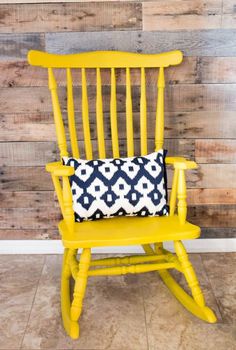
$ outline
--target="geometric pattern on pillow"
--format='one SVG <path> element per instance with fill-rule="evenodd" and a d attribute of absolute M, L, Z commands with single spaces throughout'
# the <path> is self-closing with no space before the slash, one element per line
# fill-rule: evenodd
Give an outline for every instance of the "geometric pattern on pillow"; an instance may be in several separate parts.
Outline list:
<path fill-rule="evenodd" d="M 70 177 L 70 181 L 73 199 L 73 207 L 75 215 L 75 221 L 80 222 L 87 220 L 95 220 L 103 218 L 111 218 L 115 216 L 157 216 L 168 215 L 167 194 L 165 160 L 166 151 L 160 150 L 145 156 L 122 158 L 87 160 L 63 157 L 63 164 L 74 167 L 75 171 L 74 175 Z"/>

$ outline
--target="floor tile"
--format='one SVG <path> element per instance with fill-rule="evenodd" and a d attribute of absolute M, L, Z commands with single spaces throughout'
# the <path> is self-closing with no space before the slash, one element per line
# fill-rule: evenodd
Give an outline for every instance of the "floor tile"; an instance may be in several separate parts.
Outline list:
<path fill-rule="evenodd" d="M 143 288 L 144 302 L 146 314 L 147 329 L 149 346 L 150 350 L 168 349 L 172 350 L 193 349 L 215 349 L 219 350 L 228 349 L 233 349 L 236 344 L 235 331 L 232 326 L 222 324 L 221 316 L 217 304 L 216 300 L 211 289 L 210 283 L 199 254 L 191 254 L 190 258 L 194 266 L 207 303 L 216 313 L 219 323 L 213 325 L 204 322 L 191 315 L 171 294 L 155 272 L 146 274 L 143 281 Z M 188 291 L 187 286 L 182 276 L 178 272 L 171 273 L 183 287 Z"/>
<path fill-rule="evenodd" d="M 228 323 L 236 323 L 236 254 L 229 253 L 211 254 L 202 254 L 202 259 L 208 276 L 222 316 L 223 322 Z"/>
<path fill-rule="evenodd" d="M 155 286 L 153 283 L 146 291 L 146 295 L 145 306 L 146 314 L 149 349 L 152 350 L 190 350 L 207 350 L 215 349 L 220 350 L 227 349 L 234 350 L 236 345 L 235 330 L 232 326 L 220 323 L 218 324 L 208 324 L 196 318 L 189 313 L 176 301 L 172 295 L 166 291 L 166 287 L 163 285 Z"/>
<path fill-rule="evenodd" d="M 189 257 L 192 264 L 196 273 L 199 283 L 203 292 L 206 303 L 209 306 L 213 309 L 217 317 L 218 321 L 222 322 L 222 319 L 220 311 L 218 307 L 218 304 L 215 297 L 213 292 L 206 272 L 200 254 L 189 254 Z M 140 281 L 147 289 L 151 285 L 155 286 L 160 284 L 164 286 L 166 292 L 172 297 L 172 294 L 169 292 L 167 287 L 163 283 L 161 279 L 158 274 L 159 273 L 154 272 L 150 272 L 141 276 Z M 176 270 L 171 270 L 171 274 L 187 293 L 191 294 L 190 290 L 185 279 L 184 275 Z"/>
<path fill-rule="evenodd" d="M 5 282 L 0 287 L 0 350 L 18 350 L 22 342 L 22 349 L 32 350 L 39 349 L 55 350 L 78 349 L 95 350 L 99 349 L 122 350 L 169 350 L 226 350 L 236 350 L 236 326 L 235 319 L 236 309 L 235 305 L 236 301 L 236 254 L 210 254 L 191 254 L 190 258 L 194 266 L 208 305 L 214 309 L 219 320 L 217 324 L 208 324 L 192 316 L 171 294 L 161 280 L 156 272 L 146 274 L 89 278 L 86 298 L 84 302 L 84 311 L 80 320 L 80 328 L 81 336 L 79 340 L 73 341 L 66 335 L 62 326 L 60 311 L 60 281 L 62 257 L 58 255 L 40 256 L 0 256 L 0 278 Z M 173 271 L 173 275 L 186 291 L 189 289 L 181 273 Z"/>
<path fill-rule="evenodd" d="M 49 257 L 46 261 L 36 296 L 30 319 L 24 339 L 23 344 L 23 349 L 46 349 L 50 348 L 59 349 L 83 349 L 142 350 L 147 349 L 147 342 L 145 330 L 145 319 L 142 295 L 138 282 L 139 276 L 125 276 L 103 277 L 90 278 L 89 280 L 86 297 L 84 301 L 84 310 L 80 320 L 80 331 L 81 335 L 80 339 L 75 341 L 70 339 L 65 333 L 61 323 L 60 312 L 59 281 L 60 274 L 55 270 L 60 270 L 61 260 L 57 257 Z M 43 285 L 47 283 L 47 288 Z"/>
<path fill-rule="evenodd" d="M 25 305 L 27 304 L 21 305 L 3 305 L 3 303 L 0 307 L 1 312 L 0 313 L 0 349 L 19 349 L 21 344 L 24 333 L 30 313 L 31 308 L 31 304 Z"/>
<path fill-rule="evenodd" d="M 36 290 L 37 286 L 42 270 L 44 262 L 44 256 L 40 255 L 15 255 L 11 256 L 3 255 L 0 258 L 0 280 L 4 282 L 0 284 L 0 306 L 3 302 L 4 305 L 19 305 L 32 303 Z"/>

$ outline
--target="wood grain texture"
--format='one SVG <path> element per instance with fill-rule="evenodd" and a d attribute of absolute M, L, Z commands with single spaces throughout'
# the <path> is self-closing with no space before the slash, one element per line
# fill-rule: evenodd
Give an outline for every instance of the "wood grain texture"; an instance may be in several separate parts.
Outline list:
<path fill-rule="evenodd" d="M 196 140 L 195 147 L 195 153 L 196 161 L 199 163 L 231 163 L 235 164 L 236 162 L 236 141 L 235 139 L 229 140 L 221 139 L 223 140 L 215 140 L 207 139 L 209 140 L 204 140 L 198 139 L 200 140 Z"/>
<path fill-rule="evenodd" d="M 201 188 L 197 189 L 188 189 L 187 194 L 187 201 L 189 205 L 206 205 L 211 204 L 209 205 L 216 204 L 235 204 L 236 202 L 236 189 L 228 188 L 213 188 L 209 189 L 205 188 Z"/>
<path fill-rule="evenodd" d="M 235 7 L 235 0 L 223 0 L 222 23 L 222 27 L 225 28 L 236 28 Z"/>
<path fill-rule="evenodd" d="M 184 57 L 183 63 L 178 66 L 168 68 L 165 73 L 165 78 L 166 84 L 198 84 L 202 83 L 211 84 L 227 84 L 236 83 L 236 57 L 209 57 L 201 56 L 199 57 Z M 0 79 L 0 87 L 47 87 L 47 71 L 42 68 L 29 66 L 26 61 L 12 60 L 10 61 L 0 61 L 0 68 L 1 72 Z M 152 85 L 156 85 L 157 73 L 156 69 L 146 69 L 146 76 L 147 84 Z M 66 85 L 66 77 L 65 70 L 61 69 L 57 69 L 54 73 L 60 87 Z M 116 81 L 118 85 L 125 85 L 125 72 L 121 69 L 116 69 Z M 132 85 L 140 85 L 140 70 L 132 69 L 131 71 Z M 80 70 L 72 70 L 74 86 L 81 86 L 81 74 Z M 95 79 L 95 70 L 89 69 L 91 70 L 87 70 L 87 85 L 94 85 Z M 110 70 L 102 70 L 102 77 L 103 85 L 110 85 Z"/>
<path fill-rule="evenodd" d="M 224 227 L 235 228 L 236 212 L 236 205 L 209 205 L 205 206 L 203 205 L 201 206 L 197 206 L 189 207 L 188 213 L 188 217 L 191 222 L 204 227 Z"/>
<path fill-rule="evenodd" d="M 6 229 L 1 229 L 0 227 L 0 240 L 29 240 L 36 239 L 34 240 L 43 239 L 59 239 L 61 238 L 59 233 L 57 229 Z"/>
<path fill-rule="evenodd" d="M 142 23 L 142 3 L 128 2 L 121 3 L 118 1 L 116 2 L 100 2 L 94 3 L 92 7 L 91 4 L 84 2 L 75 3 L 45 4 L 32 4 L 29 12 L 29 5 L 0 5 L 1 22 L 0 23 L 0 32 L 8 33 L 19 32 L 17 33 L 32 32 L 50 32 L 93 31 L 109 30 L 113 31 L 118 30 L 131 30 L 141 29 Z"/>
<path fill-rule="evenodd" d="M 57 223 L 61 218 L 60 210 L 51 206 L 46 209 L 38 207 L 39 208 L 0 208 L 1 229 L 23 229 L 21 230 L 30 229 L 50 229 L 54 226 L 55 227 Z M 236 211 L 236 205 L 199 205 L 197 206 L 190 206 L 188 212 L 188 220 L 201 226 L 206 227 L 235 227 Z"/>
<path fill-rule="evenodd" d="M 182 85 L 169 85 L 166 89 L 165 95 L 166 107 L 165 112 L 216 111 L 231 111 L 236 110 L 236 100 L 235 98 L 236 84 L 186 84 Z M 17 88 L 2 88 L 0 97 L 1 113 L 24 113 L 51 112 L 51 100 L 47 87 L 37 87 L 31 88 L 27 87 Z M 148 112 L 154 112 L 156 108 L 156 88 L 150 84 L 147 88 L 147 98 Z M 117 86 L 117 112 L 125 112 L 125 86 Z M 104 112 L 109 112 L 110 90 L 109 86 L 103 86 L 103 108 Z M 138 87 L 134 86 L 132 89 L 133 101 L 133 111 L 139 112 L 139 104 L 140 92 Z M 96 108 L 96 92 L 95 87 L 91 86 L 89 97 L 90 112 L 95 112 Z M 66 91 L 64 87 L 61 87 L 57 89 L 62 110 L 66 110 Z M 74 88 L 74 95 L 76 110 L 81 106 L 81 87 Z"/>
<path fill-rule="evenodd" d="M 235 137 L 236 131 L 236 124 L 235 111 L 207 111 L 207 118 L 205 110 L 195 112 L 169 112 L 165 113 L 165 134 L 166 138 L 185 139 L 231 139 Z M 0 141 L 16 142 L 19 141 L 56 141 L 55 127 L 53 123 L 53 117 L 50 112 L 43 113 L 5 114 L 0 114 Z M 148 113 L 147 125 L 149 138 L 154 137 L 155 113 Z M 118 127 L 120 138 L 124 139 L 126 135 L 124 122 L 125 118 L 124 113 L 120 112 L 118 116 Z M 110 118 L 109 113 L 104 113 L 104 126 L 107 140 L 111 138 Z M 138 140 L 140 136 L 139 119 L 139 112 L 134 112 L 134 138 Z M 96 136 L 95 114 L 90 112 L 90 124 L 91 138 L 95 140 Z M 81 115 L 76 115 L 77 129 L 78 140 L 82 140 L 83 135 L 81 121 Z M 64 114 L 64 121 L 67 130 L 67 118 Z"/>
<path fill-rule="evenodd" d="M 9 166 L 21 167 L 23 165 L 32 167 L 35 166 L 43 166 L 47 163 L 59 160 L 59 153 L 56 142 L 10 142 L 12 143 L 4 142 L 0 142 L 0 167 Z M 182 154 L 182 155 L 193 159 L 194 155 L 194 140 L 190 139 L 186 140 L 176 139 L 165 139 L 165 147 L 169 150 L 169 154 L 174 155 Z M 121 154 L 126 155 L 126 140 L 120 140 L 120 150 Z M 112 148 L 111 141 L 110 139 L 106 142 L 107 148 L 107 156 L 112 157 Z M 83 142 L 79 143 L 81 157 L 85 159 L 85 147 Z M 152 140 L 148 140 L 148 147 L 150 152 L 154 152 L 154 139 Z M 140 154 L 140 147 L 139 140 L 135 140 L 135 146 L 136 154 Z M 98 158 L 99 156 L 98 151 L 96 148 L 96 142 L 93 142 L 94 156 Z"/>
<path fill-rule="evenodd" d="M 187 1 L 177 0 L 164 0 L 162 1 L 148 1 L 143 3 L 143 29 L 147 31 L 160 30 L 166 31 L 173 30 L 185 30 L 208 29 L 219 28 L 221 25 L 221 0 L 213 0 L 204 2 L 200 0 L 193 0 Z"/>
<path fill-rule="evenodd" d="M 16 33 L 17 34 L 0 34 L 0 61 L 4 60 L 7 61 L 16 59 L 20 59 L 25 60 L 28 52 L 30 49 L 39 50 L 44 50 L 45 48 L 44 34 L 40 34 L 36 33 L 33 34 L 29 33 L 20 34 Z"/>
<path fill-rule="evenodd" d="M 14 191 L 6 192 L 8 191 L 4 191 L 0 193 L 0 208 L 36 208 L 40 207 L 45 208 L 46 211 L 48 207 L 53 206 L 58 207 L 56 198 L 56 194 L 52 191 Z"/>
<path fill-rule="evenodd" d="M 49 174 L 45 171 L 45 167 L 36 166 L 38 167 L 22 166 L 9 166 L 0 168 L 0 190 L 7 191 L 52 191 L 53 189 L 52 182 Z M 221 189 L 225 187 L 226 182 L 228 188 L 236 189 L 235 177 L 236 164 L 201 164 L 198 169 L 187 173 L 187 184 L 189 189 L 194 188 Z M 171 184 L 172 170 L 168 170 L 168 183 Z"/>
<path fill-rule="evenodd" d="M 56 195 L 55 191 L 2 191 L 0 194 L 0 208 L 36 208 L 40 207 L 45 208 L 52 206 L 58 208 L 59 206 Z M 197 188 L 192 188 L 187 190 L 187 197 L 188 205 L 192 206 L 197 205 L 214 205 L 219 203 L 227 205 L 228 204 L 236 204 L 236 189 L 226 188 L 215 189 Z"/>
<path fill-rule="evenodd" d="M 18 240 L 23 239 L 21 240 L 44 239 L 57 239 L 57 240 L 61 238 L 59 233 L 57 229 L 19 229 L 0 229 L 0 240 Z M 219 238 L 236 238 L 236 229 L 233 227 L 230 228 L 226 227 L 213 228 L 211 227 L 201 227 L 201 238 L 206 238 L 210 239 Z"/>
<path fill-rule="evenodd" d="M 150 32 L 144 31 L 129 31 L 129 33 L 120 31 L 112 32 L 105 31 L 101 32 L 82 33 L 78 32 L 66 33 L 50 33 L 46 34 L 46 50 L 53 53 L 71 53 L 96 50 L 116 50 L 138 52 L 144 52 L 155 53 L 179 49 L 187 56 L 236 56 L 236 47 L 234 43 L 234 38 L 236 34 L 236 29 L 212 29 L 210 30 L 178 31 L 154 31 Z"/>
<path fill-rule="evenodd" d="M 16 61 L 4 61 L 0 62 L 0 69 L 2 73 L 0 77 L 0 87 L 18 87 L 41 86 L 47 86 L 47 81 L 48 77 L 47 72 L 44 68 L 29 66 L 27 62 L 14 60 Z M 199 66 L 199 60 L 195 57 L 185 57 L 183 63 L 177 67 L 171 67 L 166 70 L 165 77 L 166 83 L 172 84 L 193 83 L 199 82 L 199 75 L 197 69 L 197 63 Z M 156 85 L 157 75 L 157 69 L 146 69 L 146 79 L 148 84 L 152 85 L 152 84 Z M 66 77 L 65 70 L 61 69 L 57 69 L 54 73 L 57 80 L 60 86 L 66 86 Z M 125 85 L 125 69 L 115 69 L 117 85 Z M 86 69 L 87 85 L 95 85 L 95 81 L 96 77 L 95 70 L 91 69 Z M 77 69 L 72 69 L 72 73 L 74 86 L 81 86 L 81 70 Z M 140 85 L 140 69 L 132 69 L 131 72 L 132 85 Z M 103 85 L 109 85 L 111 80 L 110 70 L 104 68 L 101 72 Z"/>

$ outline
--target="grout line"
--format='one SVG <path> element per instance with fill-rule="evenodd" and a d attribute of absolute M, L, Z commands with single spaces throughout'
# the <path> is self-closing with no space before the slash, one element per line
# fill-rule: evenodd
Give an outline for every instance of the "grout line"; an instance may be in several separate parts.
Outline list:
<path fill-rule="evenodd" d="M 217 297 L 215 296 L 214 289 L 212 285 L 210 277 L 209 277 L 207 269 L 205 265 L 204 260 L 202 257 L 202 254 L 201 253 L 199 254 L 200 256 L 203 268 L 206 274 L 207 279 L 209 283 L 210 288 L 215 300 L 219 313 L 220 314 L 222 323 L 224 323 L 223 321 L 223 317 L 220 307 Z"/>
<path fill-rule="evenodd" d="M 25 337 L 29 322 L 31 315 L 35 300 L 38 289 L 39 283 L 42 276 L 42 274 L 46 261 L 46 255 L 44 255 L 44 258 L 41 271 L 39 274 L 39 276 L 35 291 L 31 306 L 31 307 L 28 318 L 24 332 L 22 338 L 21 343 L 19 349 L 19 350 L 22 349 L 23 343 Z"/>
<path fill-rule="evenodd" d="M 146 312 L 145 303 L 143 291 L 143 286 L 141 283 L 140 287 L 142 296 L 143 306 L 144 314 L 145 324 L 146 338 L 147 346 L 147 350 L 149 350 L 149 341 L 148 332 L 147 321 Z"/>

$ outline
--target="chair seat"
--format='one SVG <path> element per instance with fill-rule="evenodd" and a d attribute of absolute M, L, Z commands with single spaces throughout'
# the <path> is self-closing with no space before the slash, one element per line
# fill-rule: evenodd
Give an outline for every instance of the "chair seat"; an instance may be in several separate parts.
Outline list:
<path fill-rule="evenodd" d="M 117 246 L 128 245 L 145 244 L 173 240 L 194 239 L 200 237 L 200 229 L 199 227 L 188 222 L 182 225 L 180 224 L 178 216 L 149 217 L 117 217 L 109 219 L 105 219 L 94 221 L 85 221 L 81 223 L 75 223 L 75 229 L 73 233 L 69 232 L 63 219 L 58 225 L 64 246 L 68 248 L 86 248 L 106 246 Z"/>

